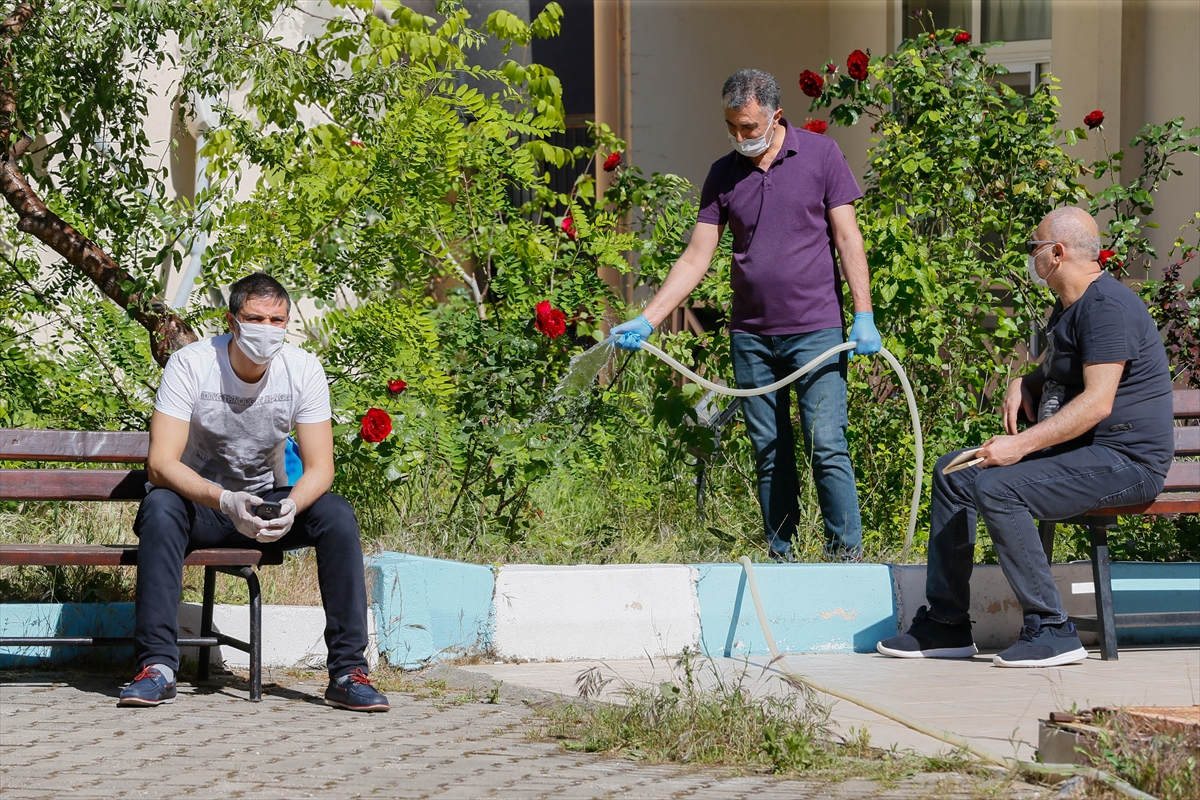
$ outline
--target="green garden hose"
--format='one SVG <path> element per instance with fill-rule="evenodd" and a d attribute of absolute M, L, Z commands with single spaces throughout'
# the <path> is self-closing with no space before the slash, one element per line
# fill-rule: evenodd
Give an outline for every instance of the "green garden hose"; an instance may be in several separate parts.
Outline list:
<path fill-rule="evenodd" d="M 706 380 L 655 346 L 643 342 L 641 348 L 657 357 L 692 381 L 709 390 L 724 395 L 738 397 L 750 397 L 770 393 L 791 384 L 824 363 L 833 355 L 856 347 L 854 342 L 847 342 L 831 348 L 816 357 L 785 378 L 763 387 L 750 389 L 735 389 Z M 915 531 L 921 494 L 924 460 L 922 431 L 914 393 L 907 376 L 899 361 L 884 347 L 879 352 L 888 362 L 899 378 L 906 396 L 914 431 L 915 470 L 914 475 L 914 488 L 911 499 L 908 525 L 901 560 L 907 561 Z"/>
<path fill-rule="evenodd" d="M 759 594 L 752 562 L 743 555 L 739 561 L 745 571 L 747 582 L 758 619 L 772 657 L 772 664 L 778 662 L 780 671 L 791 680 L 827 695 L 841 699 L 901 724 L 913 730 L 967 751 L 979 758 L 1013 771 L 1041 775 L 1075 775 L 1100 781 L 1119 791 L 1126 796 L 1140 800 L 1156 800 L 1152 796 L 1109 774 L 1096 769 L 1070 764 L 1044 764 L 1009 758 L 982 747 L 955 733 L 930 726 L 912 717 L 843 689 L 822 684 L 788 669 L 774 638 Z"/>

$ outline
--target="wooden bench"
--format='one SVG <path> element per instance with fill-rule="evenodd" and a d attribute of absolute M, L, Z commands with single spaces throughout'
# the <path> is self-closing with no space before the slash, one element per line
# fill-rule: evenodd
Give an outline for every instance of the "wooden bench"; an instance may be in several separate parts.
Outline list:
<path fill-rule="evenodd" d="M 186 555 L 184 565 L 205 567 L 200 636 L 177 639 L 179 647 L 199 647 L 198 681 L 208 679 L 210 648 L 224 645 L 250 654 L 250 701 L 261 701 L 261 593 L 255 567 L 282 564 L 283 553 L 248 549 L 217 548 L 193 550 Z M 41 501 L 139 501 L 145 497 L 145 469 L 56 469 L 0 469 L 0 500 Z M 0 461 L 45 461 L 87 463 L 143 464 L 147 457 L 149 434 L 136 432 L 100 432 L 0 429 Z M 67 566 L 136 566 L 138 547 L 130 545 L 0 544 L 0 565 Z M 249 588 L 250 642 L 245 642 L 212 630 L 216 574 L 220 572 L 244 578 Z M 0 647 L 80 646 L 117 646 L 133 644 L 132 638 L 104 637 L 43 637 L 1 636 Z"/>
<path fill-rule="evenodd" d="M 1086 526 L 1089 534 L 1096 614 L 1068 617 L 1080 630 L 1097 632 L 1102 660 L 1118 660 L 1116 626 L 1200 626 L 1200 611 L 1123 614 L 1114 614 L 1107 530 L 1116 526 L 1118 515 L 1200 514 L 1200 461 L 1181 461 L 1181 457 L 1200 457 L 1200 426 L 1185 422 L 1200 419 L 1200 390 L 1178 390 L 1173 393 L 1174 419 L 1185 423 L 1174 427 L 1174 446 L 1175 456 L 1161 493 L 1151 502 L 1117 508 L 1100 508 L 1061 522 Z M 1055 521 L 1042 521 L 1038 527 L 1047 559 L 1052 561 Z"/>

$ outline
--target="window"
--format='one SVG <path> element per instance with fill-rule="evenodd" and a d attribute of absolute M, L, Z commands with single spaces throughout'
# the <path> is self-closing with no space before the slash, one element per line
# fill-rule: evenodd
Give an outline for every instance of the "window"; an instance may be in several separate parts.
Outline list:
<path fill-rule="evenodd" d="M 901 15 L 896 46 L 905 38 L 911 38 L 928 29 L 959 28 L 970 33 L 976 42 L 1004 42 L 1001 46 L 989 51 L 989 60 L 1006 67 L 1010 73 L 1000 79 L 1022 94 L 1029 94 L 1042 80 L 1042 74 L 1050 69 L 1052 27 L 1051 0 L 896 0 L 896 12 Z M 919 10 L 925 12 L 921 18 L 913 18 L 912 13 Z"/>

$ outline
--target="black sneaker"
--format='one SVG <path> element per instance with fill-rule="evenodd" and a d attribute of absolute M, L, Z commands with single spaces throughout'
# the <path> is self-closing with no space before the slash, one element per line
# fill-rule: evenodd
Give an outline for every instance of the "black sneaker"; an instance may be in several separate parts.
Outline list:
<path fill-rule="evenodd" d="M 175 681 L 169 682 L 159 670 L 151 666 L 146 666 L 138 673 L 130 684 L 121 691 L 118 706 L 151 707 L 175 702 L 177 690 Z"/>
<path fill-rule="evenodd" d="M 361 668 L 336 680 L 331 680 L 325 694 L 325 704 L 354 711 L 377 712 L 387 712 L 390 708 L 388 698 L 374 688 L 367 674 Z"/>
<path fill-rule="evenodd" d="M 970 620 L 955 624 L 944 623 L 928 618 L 926 606 L 920 606 L 908 633 L 881 640 L 877 645 L 877 651 L 882 654 L 902 658 L 970 658 L 978 652 L 973 640 Z"/>
<path fill-rule="evenodd" d="M 1083 647 L 1073 623 L 1067 622 L 1060 625 L 1042 625 L 1039 615 L 1029 614 L 1024 617 L 1025 623 L 1018 642 L 993 657 L 993 664 L 1003 667 L 1026 668 L 1059 666 L 1081 662 L 1087 658 L 1087 652 Z"/>

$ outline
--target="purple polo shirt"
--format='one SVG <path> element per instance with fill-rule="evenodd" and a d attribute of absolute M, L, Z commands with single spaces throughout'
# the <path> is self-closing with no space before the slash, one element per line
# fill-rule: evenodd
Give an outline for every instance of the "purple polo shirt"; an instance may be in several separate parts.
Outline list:
<path fill-rule="evenodd" d="M 731 331 L 765 335 L 787 335 L 843 326 L 841 289 L 828 210 L 860 199 L 863 195 L 838 145 L 828 136 L 798 129 L 783 121 L 784 145 L 766 172 L 735 151 L 713 163 L 702 191 L 698 222 L 729 226 L 733 236 Z"/>

